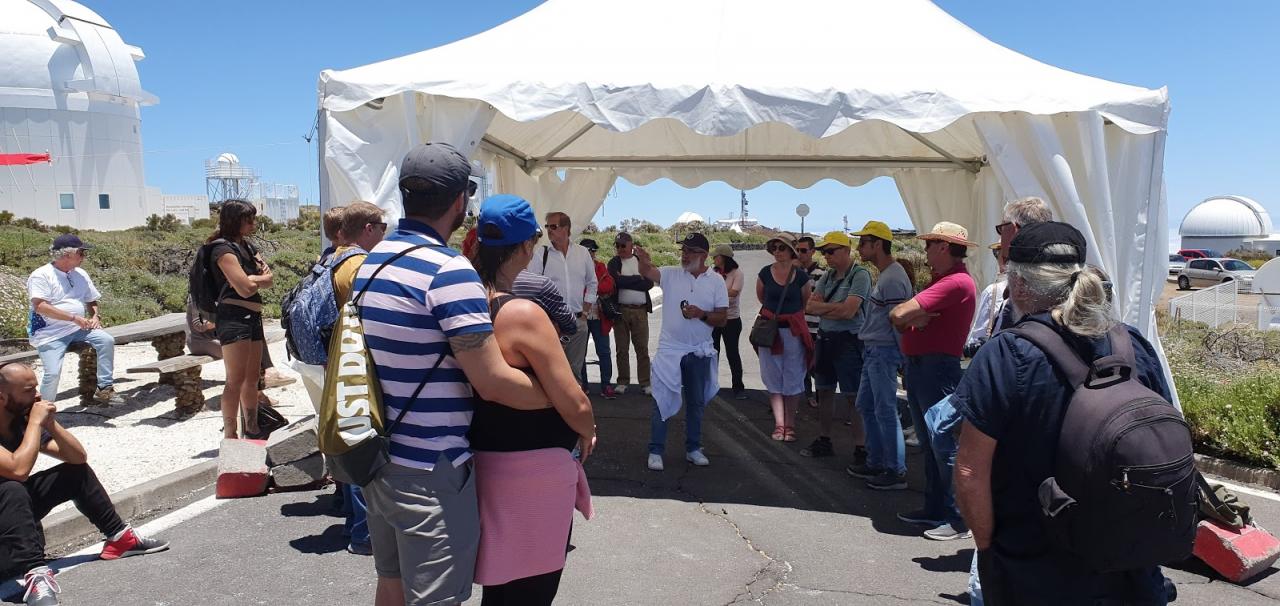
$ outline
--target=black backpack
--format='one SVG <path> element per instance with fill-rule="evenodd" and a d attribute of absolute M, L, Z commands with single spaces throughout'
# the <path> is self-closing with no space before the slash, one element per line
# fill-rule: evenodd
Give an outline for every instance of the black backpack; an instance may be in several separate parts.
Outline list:
<path fill-rule="evenodd" d="M 199 247 L 189 271 L 189 294 L 197 310 L 206 314 L 212 315 L 216 312 L 219 290 L 215 280 L 210 261 L 213 247 L 226 241 L 224 239 L 218 238 Z"/>
<path fill-rule="evenodd" d="M 1132 570 L 1185 559 L 1191 555 L 1198 521 L 1197 483 L 1190 429 L 1177 408 L 1138 381 L 1132 341 L 1126 326 L 1118 323 L 1109 333 L 1113 353 L 1087 364 L 1053 328 L 1029 319 L 1010 331 L 1038 346 L 1075 389 L 1063 415 L 1053 475 L 1041 483 L 1038 495 L 1046 530 L 1052 542 L 1099 572 Z"/>

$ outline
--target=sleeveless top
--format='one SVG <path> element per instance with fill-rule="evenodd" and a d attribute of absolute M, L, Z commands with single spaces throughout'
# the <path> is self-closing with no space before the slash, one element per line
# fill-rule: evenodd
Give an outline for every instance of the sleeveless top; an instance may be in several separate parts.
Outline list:
<path fill-rule="evenodd" d="M 563 448 L 571 451 L 576 447 L 579 437 L 567 424 L 556 409 L 550 408 L 535 410 L 518 410 L 476 397 L 474 412 L 468 435 L 472 450 L 479 451 L 504 452 L 528 451 L 549 448 Z M 503 295 L 495 299 L 490 306 L 491 318 L 495 322 L 502 306 L 516 297 L 512 295 Z"/>

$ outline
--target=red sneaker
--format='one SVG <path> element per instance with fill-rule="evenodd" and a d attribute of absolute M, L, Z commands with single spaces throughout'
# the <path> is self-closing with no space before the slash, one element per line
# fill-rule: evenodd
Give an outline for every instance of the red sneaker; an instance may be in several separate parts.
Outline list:
<path fill-rule="evenodd" d="M 132 528 L 128 528 L 120 538 L 114 541 L 107 541 L 99 557 L 104 560 L 112 560 L 120 558 L 153 553 L 166 550 L 170 547 L 167 542 L 157 539 L 139 536 Z"/>

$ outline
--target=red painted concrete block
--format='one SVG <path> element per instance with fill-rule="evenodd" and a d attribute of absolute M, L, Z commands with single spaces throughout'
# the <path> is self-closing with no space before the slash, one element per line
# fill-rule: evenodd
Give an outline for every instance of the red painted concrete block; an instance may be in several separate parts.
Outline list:
<path fill-rule="evenodd" d="M 1210 520 L 1203 520 L 1199 523 L 1193 554 L 1232 582 L 1241 583 L 1264 571 L 1280 558 L 1280 540 L 1263 530 L 1253 526 L 1235 529 Z"/>
<path fill-rule="evenodd" d="M 267 461 L 266 441 L 260 440 L 232 439 L 223 439 L 220 446 L 218 462 L 218 475 L 215 490 L 216 498 L 233 498 L 258 496 L 266 493 L 270 477 Z"/>

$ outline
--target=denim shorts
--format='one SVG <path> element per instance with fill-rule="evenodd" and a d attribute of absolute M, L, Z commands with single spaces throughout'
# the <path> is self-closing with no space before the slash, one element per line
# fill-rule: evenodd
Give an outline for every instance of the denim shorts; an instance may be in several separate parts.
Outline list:
<path fill-rule="evenodd" d="M 255 312 L 240 306 L 232 304 L 222 304 L 217 307 L 215 320 L 216 326 L 215 330 L 219 343 L 224 346 L 240 341 L 265 341 L 262 316 L 260 312 Z"/>
<path fill-rule="evenodd" d="M 833 391 L 838 387 L 843 394 L 856 394 L 861 377 L 863 362 L 863 346 L 856 334 L 847 331 L 831 332 L 820 331 L 816 345 L 816 358 L 813 373 L 816 389 Z"/>

